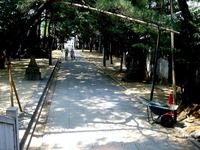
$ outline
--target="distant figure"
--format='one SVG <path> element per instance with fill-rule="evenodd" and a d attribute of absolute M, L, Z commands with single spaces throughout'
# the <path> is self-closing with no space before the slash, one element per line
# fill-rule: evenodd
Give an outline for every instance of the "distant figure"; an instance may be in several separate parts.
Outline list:
<path fill-rule="evenodd" d="M 70 52 L 71 59 L 75 59 L 75 54 L 73 48 L 72 48 Z"/>
<path fill-rule="evenodd" d="M 68 55 L 69 51 L 67 47 L 65 50 L 65 61 L 68 60 Z"/>

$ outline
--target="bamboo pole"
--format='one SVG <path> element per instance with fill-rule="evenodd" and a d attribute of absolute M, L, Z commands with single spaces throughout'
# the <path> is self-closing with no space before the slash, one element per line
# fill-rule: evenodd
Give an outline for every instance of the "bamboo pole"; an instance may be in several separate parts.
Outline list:
<path fill-rule="evenodd" d="M 89 6 L 78 4 L 77 3 L 63 2 L 62 0 L 58 1 L 55 0 L 54 2 L 64 4 L 73 6 L 87 9 L 94 11 L 100 12 L 105 14 L 118 17 L 134 22 L 142 24 L 145 24 L 149 26 L 157 29 L 158 27 L 161 30 L 168 31 L 166 32 L 171 32 L 176 34 L 180 34 L 180 32 L 173 30 L 173 29 L 162 26 L 152 23 L 146 22 L 142 20 L 133 18 L 126 16 L 125 16 L 121 14 L 114 13 L 100 9 L 91 7 Z"/>
<path fill-rule="evenodd" d="M 153 100 L 153 96 L 155 83 L 155 76 L 157 68 L 157 60 L 158 52 L 160 44 L 160 41 L 161 31 L 158 27 L 158 31 L 157 40 L 155 52 L 154 61 L 153 75 L 152 78 L 152 84 L 150 96 L 150 100 Z"/>
<path fill-rule="evenodd" d="M 6 60 L 6 63 L 9 75 L 10 90 L 11 105 L 13 107 L 14 106 L 13 97 L 13 89 L 15 94 L 17 100 L 20 111 L 22 112 L 22 108 L 20 103 L 17 91 L 15 85 L 12 75 L 11 66 L 10 59 L 8 59 L 6 52 L 7 51 L 2 52 L 4 53 L 4 56 Z"/>
<path fill-rule="evenodd" d="M 175 73 L 175 69 L 174 58 L 175 60 L 174 55 L 174 34 L 175 33 L 171 32 L 171 49 L 172 63 L 172 77 L 173 91 L 173 103 L 176 104 L 177 104 L 176 97 L 176 84 Z M 173 4 L 172 0 L 170 0 L 170 4 L 171 18 L 173 22 L 173 17 L 172 19 L 173 13 Z"/>
<path fill-rule="evenodd" d="M 11 69 L 10 68 L 11 78 L 12 86 L 14 90 L 17 101 L 20 111 L 22 112 L 22 108 L 20 103 L 17 91 L 15 85 L 12 75 Z"/>
<path fill-rule="evenodd" d="M 14 107 L 13 94 L 12 82 L 10 81 L 12 81 L 11 76 L 10 66 L 7 64 L 8 74 L 9 72 L 9 77 L 10 91 L 10 95 L 11 107 Z"/>

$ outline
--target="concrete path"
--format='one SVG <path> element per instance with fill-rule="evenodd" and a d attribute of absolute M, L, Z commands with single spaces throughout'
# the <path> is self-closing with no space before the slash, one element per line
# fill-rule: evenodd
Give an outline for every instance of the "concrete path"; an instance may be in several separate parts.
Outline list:
<path fill-rule="evenodd" d="M 183 137 L 172 128 L 165 128 L 158 124 L 151 124 L 147 122 L 147 115 L 145 106 L 137 102 L 137 98 L 131 98 L 123 93 L 123 89 L 114 82 L 106 75 L 101 72 L 92 64 L 85 59 L 77 52 L 76 55 L 76 60 L 62 61 L 60 70 L 57 75 L 57 82 L 53 96 L 44 134 L 44 136 L 37 139 L 34 139 L 30 146 L 30 150 L 36 149 L 41 150 L 51 150 L 55 149 L 68 150 L 183 150 L 195 150 L 199 149 L 189 140 Z"/>

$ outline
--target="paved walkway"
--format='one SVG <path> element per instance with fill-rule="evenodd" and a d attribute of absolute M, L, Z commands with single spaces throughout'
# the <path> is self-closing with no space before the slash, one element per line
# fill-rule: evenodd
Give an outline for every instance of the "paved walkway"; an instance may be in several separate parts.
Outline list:
<path fill-rule="evenodd" d="M 189 140 L 183 137 L 173 128 L 165 128 L 158 124 L 149 124 L 147 121 L 146 107 L 138 102 L 138 98 L 129 96 L 124 93 L 124 89 L 115 82 L 112 81 L 107 75 L 102 73 L 97 67 L 86 60 L 77 51 L 75 60 L 62 61 L 60 70 L 57 75 L 57 82 L 53 96 L 51 105 L 45 130 L 43 137 L 34 138 L 29 149 L 46 150 L 54 149 L 73 150 L 183 150 L 195 150 L 199 149 Z"/>

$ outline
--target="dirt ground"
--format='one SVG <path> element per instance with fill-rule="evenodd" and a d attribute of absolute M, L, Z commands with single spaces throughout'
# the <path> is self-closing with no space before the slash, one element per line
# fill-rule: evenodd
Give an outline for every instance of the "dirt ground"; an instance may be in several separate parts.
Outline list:
<path fill-rule="evenodd" d="M 198 104 L 194 104 L 190 106 L 180 106 L 177 111 L 177 122 L 174 126 L 180 129 L 186 136 L 191 137 L 197 139 L 200 143 L 200 105 Z M 120 85 L 128 86 L 129 88 L 133 88 L 137 86 L 137 88 L 141 88 L 139 86 L 142 84 L 138 83 L 125 83 L 125 82 L 121 80 L 124 74 L 125 73 L 120 72 L 119 69 L 120 62 L 119 58 L 113 58 L 114 64 L 110 65 L 108 60 L 107 65 L 105 68 L 102 64 L 102 55 L 96 52 L 92 52 L 92 53 L 87 50 L 83 50 L 85 51 L 80 50 L 82 55 L 87 59 L 102 69 L 116 80 L 122 84 Z M 161 96 L 164 101 L 167 101 L 169 97 L 169 91 L 170 87 L 167 87 L 166 90 L 155 89 L 155 98 L 157 97 L 160 99 Z M 132 93 L 134 94 L 138 94 L 143 97 L 147 97 L 150 95 L 145 90 L 146 87 L 143 86 L 138 93 Z M 52 52 L 55 58 L 63 57 L 60 55 L 62 55 L 60 50 L 57 50 Z M 161 85 L 159 86 L 163 86 L 165 85 Z M 143 93 L 140 91 L 144 91 Z M 161 93 L 161 95 L 158 94 Z"/>
<path fill-rule="evenodd" d="M 195 132 L 200 132 L 200 105 L 198 104 L 193 104 L 190 106 L 183 106 L 179 107 L 178 112 L 178 119 L 179 119 L 181 123 L 183 123 L 184 126 L 183 127 L 184 132 L 188 134 L 191 134 Z M 198 133 L 199 135 L 196 137 L 194 138 L 198 138 L 200 142 L 200 134 Z"/>

